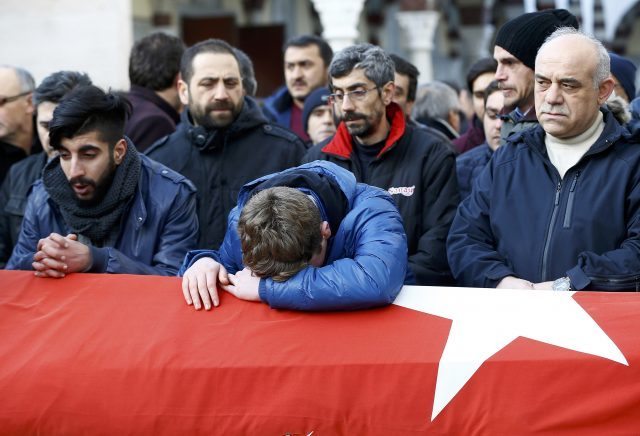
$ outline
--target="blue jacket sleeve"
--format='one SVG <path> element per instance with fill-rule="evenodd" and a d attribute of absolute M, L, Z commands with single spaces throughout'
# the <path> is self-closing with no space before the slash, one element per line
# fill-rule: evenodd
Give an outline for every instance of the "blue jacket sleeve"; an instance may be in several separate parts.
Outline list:
<path fill-rule="evenodd" d="M 260 284 L 260 297 L 272 307 L 277 308 L 313 311 L 328 310 L 348 310 L 361 309 L 391 304 L 402 287 L 407 268 L 407 244 L 401 218 L 391 198 L 385 193 L 368 199 L 356 210 L 352 210 L 344 219 L 340 229 L 349 228 L 343 235 L 338 232 L 335 243 L 344 243 L 345 251 L 352 254 L 320 268 L 309 266 L 284 282 L 277 282 L 270 279 L 261 279 Z M 345 236 L 343 241 L 336 240 Z"/>
<path fill-rule="evenodd" d="M 198 234 L 198 224 L 196 210 L 196 195 L 194 191 L 181 188 L 165 222 L 159 238 L 155 244 L 156 248 L 153 257 L 152 264 L 148 265 L 130 257 L 115 248 L 109 247 L 100 248 L 92 247 L 93 264 L 88 272 L 131 274 L 172 276 L 177 274 L 181 262 L 188 250 L 196 245 Z"/>
<path fill-rule="evenodd" d="M 495 161 L 491 161 L 479 176 L 470 195 L 459 206 L 447 239 L 447 255 L 452 272 L 458 283 L 463 286 L 492 288 L 496 286 L 505 277 L 514 274 L 508 263 L 496 250 L 496 242 L 491 229 L 490 216 L 490 208 L 491 190 L 493 179 L 493 165 Z"/>

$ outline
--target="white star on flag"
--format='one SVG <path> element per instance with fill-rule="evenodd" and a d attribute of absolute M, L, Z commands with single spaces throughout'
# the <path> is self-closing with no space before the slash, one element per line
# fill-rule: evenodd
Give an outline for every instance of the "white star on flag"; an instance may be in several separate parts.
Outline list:
<path fill-rule="evenodd" d="M 601 357 L 626 365 L 627 361 L 617 346 L 578 303 L 572 297 L 575 292 L 463 288 L 448 288 L 405 286 L 393 304 L 452 320 L 452 326 L 439 365 L 431 420 L 433 421 L 469 380 L 483 363 L 518 337 L 528 338 L 560 347 Z"/>

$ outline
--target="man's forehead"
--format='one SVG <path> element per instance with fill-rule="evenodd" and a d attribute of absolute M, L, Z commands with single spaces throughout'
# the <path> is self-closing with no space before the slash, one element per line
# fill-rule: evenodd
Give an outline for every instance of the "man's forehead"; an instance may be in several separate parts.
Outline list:
<path fill-rule="evenodd" d="M 71 151 L 78 150 L 82 148 L 91 147 L 103 149 L 108 149 L 109 145 L 106 141 L 102 140 L 100 133 L 96 130 L 87 132 L 73 136 L 72 138 L 61 138 L 61 145 Z"/>
<path fill-rule="evenodd" d="M 590 66 L 595 66 L 597 55 L 595 47 L 590 41 L 578 35 L 564 35 L 556 38 L 543 45 L 538 52 L 536 59 L 536 69 L 539 64 L 554 65 L 560 65 L 564 68 L 576 64 L 576 71 L 581 71 Z"/>
<path fill-rule="evenodd" d="M 0 67 L 0 96 L 10 97 L 18 93 L 20 89 L 19 81 L 16 73 L 13 69 L 5 67 Z"/>
<path fill-rule="evenodd" d="M 293 63 L 300 62 L 308 60 L 314 60 L 321 59 L 320 51 L 318 46 L 314 44 L 312 44 L 305 46 L 291 46 L 286 49 L 284 56 L 284 61 L 289 63 Z"/>
<path fill-rule="evenodd" d="M 326 111 L 331 109 L 331 108 L 328 104 L 326 105 L 319 105 L 314 108 L 311 112 L 311 114 L 318 113 L 322 112 L 323 113 Z"/>
<path fill-rule="evenodd" d="M 406 86 L 409 80 L 409 76 L 398 72 L 396 71 L 395 73 L 394 80 L 395 81 L 397 86 Z"/>
<path fill-rule="evenodd" d="M 373 82 L 367 78 L 363 69 L 353 69 L 350 73 L 342 77 L 338 78 L 332 78 L 332 84 L 334 88 L 346 89 L 353 86 L 358 85 L 364 85 L 368 86 L 373 84 Z"/>
<path fill-rule="evenodd" d="M 210 76 L 213 77 L 227 77 L 229 76 L 240 77 L 240 72 L 238 63 L 236 59 L 233 55 L 226 53 L 215 53 L 207 52 L 196 55 L 193 61 L 193 67 L 194 77 Z"/>
<path fill-rule="evenodd" d="M 500 90 L 496 90 L 498 91 L 493 92 L 488 96 L 486 105 L 486 109 L 493 109 L 499 112 L 503 108 L 504 102 L 504 95 Z"/>

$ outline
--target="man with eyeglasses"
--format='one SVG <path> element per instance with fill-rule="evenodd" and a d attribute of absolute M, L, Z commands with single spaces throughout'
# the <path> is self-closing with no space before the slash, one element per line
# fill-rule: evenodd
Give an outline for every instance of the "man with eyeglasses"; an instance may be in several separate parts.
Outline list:
<path fill-rule="evenodd" d="M 34 145 L 35 134 L 33 117 L 34 111 L 34 106 L 31 100 L 31 95 L 35 86 L 34 80 L 30 73 L 21 68 L 6 65 L 0 67 L 0 184 L 3 181 L 11 165 L 28 156 L 34 150 L 39 148 L 38 144 Z"/>
<path fill-rule="evenodd" d="M 395 68 L 393 60 L 380 48 L 367 43 L 349 47 L 336 54 L 329 68 L 331 93 L 330 98 L 336 114 L 341 121 L 334 136 L 310 149 L 303 161 L 308 162 L 319 159 L 331 161 L 353 172 L 358 181 L 383 188 L 391 194 L 401 214 L 408 241 L 409 267 L 417 283 L 423 285 L 444 285 L 453 283 L 446 259 L 445 240 L 459 200 L 455 169 L 455 157 L 446 144 L 425 131 L 407 125 L 404 113 L 400 106 L 393 102 L 395 87 L 394 82 Z"/>

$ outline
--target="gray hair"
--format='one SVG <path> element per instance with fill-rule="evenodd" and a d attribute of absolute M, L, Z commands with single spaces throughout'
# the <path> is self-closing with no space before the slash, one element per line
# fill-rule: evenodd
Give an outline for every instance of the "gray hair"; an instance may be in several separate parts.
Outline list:
<path fill-rule="evenodd" d="M 416 99 L 412 112 L 412 116 L 417 119 L 443 119 L 447 121 L 450 111 L 458 111 L 460 108 L 458 97 L 454 89 L 442 82 L 434 81 L 418 87 Z"/>
<path fill-rule="evenodd" d="M 22 68 L 14 66 L 8 65 L 0 65 L 0 68 L 5 68 L 13 70 L 17 76 L 20 88 L 20 93 L 29 92 L 35 90 L 35 81 L 32 75 L 26 70 Z"/>
<path fill-rule="evenodd" d="M 258 85 L 255 75 L 253 64 L 249 56 L 243 51 L 235 47 L 233 48 L 239 63 L 240 71 L 242 78 L 243 86 L 248 96 L 255 97 L 257 91 Z"/>
<path fill-rule="evenodd" d="M 395 77 L 395 64 L 388 54 L 380 47 L 365 43 L 351 46 L 344 49 L 335 54 L 329 68 L 330 85 L 333 90 L 332 78 L 340 78 L 350 74 L 353 69 L 362 69 L 366 77 L 373 82 L 379 89 L 389 82 L 393 82 Z"/>
<path fill-rule="evenodd" d="M 547 37 L 539 49 L 538 53 L 550 42 L 560 37 L 570 35 L 577 35 L 591 42 L 598 55 L 598 60 L 594 74 L 593 80 L 595 89 L 598 89 L 601 83 L 605 80 L 610 77 L 610 58 L 606 49 L 600 41 L 594 37 L 572 27 L 560 27 Z"/>

